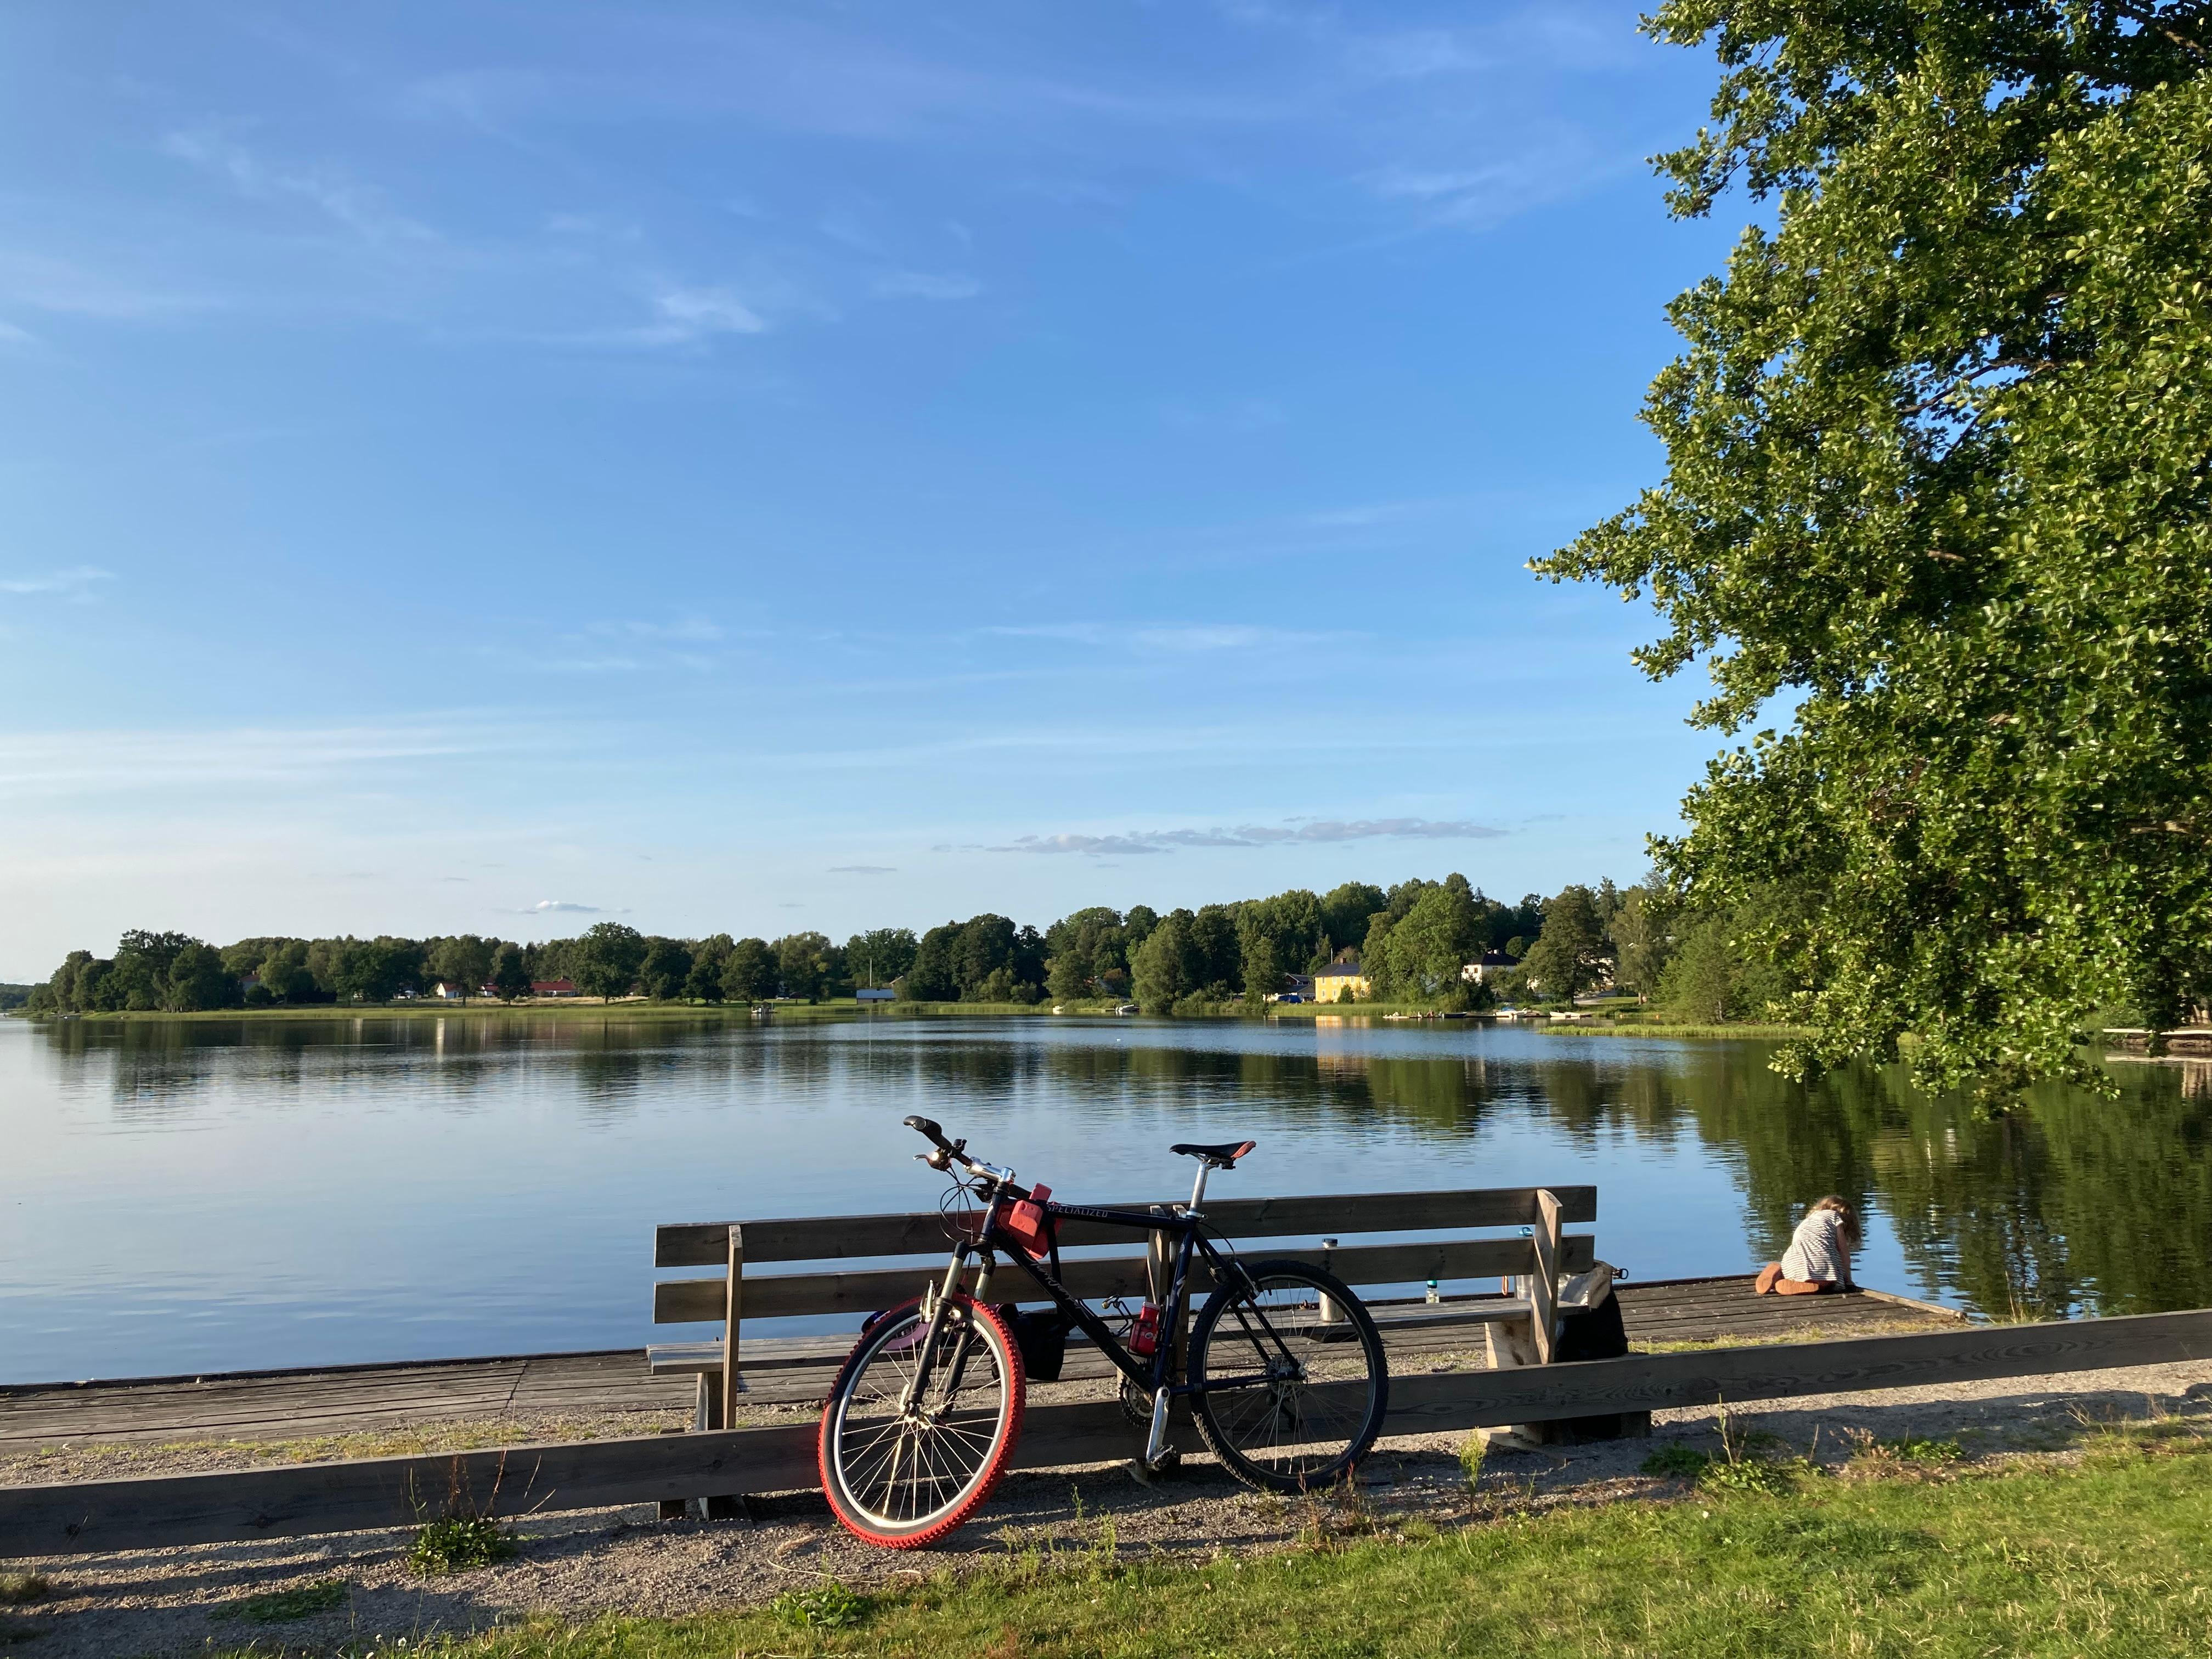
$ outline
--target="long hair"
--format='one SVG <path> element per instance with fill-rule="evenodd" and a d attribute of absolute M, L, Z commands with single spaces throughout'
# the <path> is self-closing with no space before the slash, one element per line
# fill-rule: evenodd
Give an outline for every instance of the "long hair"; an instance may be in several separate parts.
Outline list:
<path fill-rule="evenodd" d="M 1860 1219 L 1853 1208 L 1842 1196 L 1832 1194 L 1820 1199 L 1810 1206 L 1808 1214 L 1823 1211 L 1835 1211 L 1840 1218 L 1839 1236 L 1848 1249 L 1857 1250 L 1863 1241 Z"/>

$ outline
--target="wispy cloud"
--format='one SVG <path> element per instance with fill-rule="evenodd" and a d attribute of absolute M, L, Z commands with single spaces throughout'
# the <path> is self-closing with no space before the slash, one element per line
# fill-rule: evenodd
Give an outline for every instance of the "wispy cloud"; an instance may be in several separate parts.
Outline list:
<path fill-rule="evenodd" d="M 695 615 L 668 623 L 656 623 L 637 620 L 609 620 L 590 624 L 588 632 L 650 641 L 703 643 L 717 641 L 724 637 L 725 629 L 705 617 Z"/>
<path fill-rule="evenodd" d="M 523 915 L 579 914 L 596 915 L 611 913 L 604 907 L 562 900 L 545 899 L 509 913 Z"/>
<path fill-rule="evenodd" d="M 1446 840 L 1490 839 L 1507 835 L 1507 830 L 1469 820 L 1389 819 L 1351 821 L 1317 820 L 1282 826 L 1250 825 L 1115 833 L 1104 836 L 1073 833 L 1018 838 L 1013 842 L 983 849 L 1001 853 L 1069 854 L 1093 856 L 1166 854 L 1181 848 L 1244 848 L 1387 839 Z"/>
<path fill-rule="evenodd" d="M 972 276 L 957 274 L 937 274 L 902 270 L 878 277 L 873 287 L 878 295 L 888 297 L 908 297 L 944 301 L 961 301 L 974 298 L 982 292 L 982 284 Z"/>
<path fill-rule="evenodd" d="M 1370 173 L 1364 181 L 1372 192 L 1385 200 L 1411 204 L 1431 226 L 1484 229 L 1531 209 L 1569 197 L 1640 165 L 1640 158 L 1626 151 L 1611 156 L 1597 153 L 1588 136 L 1577 130 L 1557 127 L 1505 155 L 1473 165 L 1431 167 L 1396 163 Z"/>
<path fill-rule="evenodd" d="M 437 233 L 423 223 L 391 208 L 381 191 L 325 169 L 272 165 L 211 126 L 173 132 L 161 143 L 164 153 L 228 180 L 240 195 L 260 202 L 293 200 L 305 203 L 364 240 L 380 245 L 437 241 Z"/>
<path fill-rule="evenodd" d="M 693 344 L 717 336 L 757 334 L 766 331 L 769 323 L 733 289 L 728 287 L 666 288 L 653 298 L 656 320 L 629 332 L 636 344 L 668 346 Z"/>
<path fill-rule="evenodd" d="M 1359 639 L 1363 635 L 1285 629 L 1257 624 L 1191 623 L 1137 624 L 1078 622 L 1071 623 L 995 625 L 978 630 L 983 635 L 1012 639 L 1031 639 L 1173 653 L 1200 653 L 1246 651 L 1302 650 Z"/>
<path fill-rule="evenodd" d="M 349 775 L 397 764 L 569 747 L 574 741 L 557 726 L 536 727 L 484 720 L 432 721 L 316 727 L 276 727 L 209 730 L 100 730 L 0 733 L 0 795 L 56 797 L 267 783 L 289 787 L 307 778 Z"/>
<path fill-rule="evenodd" d="M 848 865 L 830 867 L 828 872 L 864 875 L 879 875 L 895 873 L 897 867 L 871 865 Z"/>
<path fill-rule="evenodd" d="M 88 565 L 68 568 L 41 575 L 14 578 L 0 578 L 0 593 L 19 595 L 55 595 L 78 601 L 88 600 L 97 585 L 115 580 L 112 572 Z"/>

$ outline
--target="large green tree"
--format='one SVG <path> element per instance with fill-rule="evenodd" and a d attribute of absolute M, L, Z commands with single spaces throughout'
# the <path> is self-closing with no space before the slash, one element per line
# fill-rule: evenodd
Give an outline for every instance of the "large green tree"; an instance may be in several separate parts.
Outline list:
<path fill-rule="evenodd" d="M 767 943 L 755 937 L 736 940 L 726 955 L 722 976 L 722 988 L 728 1000 L 752 1003 L 776 995 L 777 968 L 775 957 Z"/>
<path fill-rule="evenodd" d="M 1612 948 L 1598 897 L 1586 886 L 1571 884 L 1546 904 L 1541 933 L 1522 963 L 1525 982 L 1546 997 L 1571 1001 L 1582 991 L 1601 981 L 1610 973 Z"/>
<path fill-rule="evenodd" d="M 1469 1000 L 1474 988 L 1464 977 L 1465 964 L 1478 959 L 1483 947 L 1483 915 L 1472 890 L 1462 878 L 1424 890 L 1401 920 L 1371 933 L 1361 962 L 1376 994 L 1386 1000 L 1445 1001 L 1457 1007 Z"/>
<path fill-rule="evenodd" d="M 427 953 L 428 972 L 437 979 L 454 988 L 462 1002 L 478 993 L 490 974 L 497 941 L 477 935 L 457 935 L 430 941 Z"/>
<path fill-rule="evenodd" d="M 599 922 L 569 944 L 568 960 L 571 973 L 580 992 L 599 995 L 610 1003 L 616 995 L 628 996 L 636 981 L 647 952 L 647 942 L 636 930 L 622 923 Z"/>
<path fill-rule="evenodd" d="M 1664 42 L 1715 45 L 1724 71 L 1709 131 L 1662 161 L 1676 213 L 1703 216 L 1737 182 L 1771 205 L 1716 276 L 1679 297 L 1670 313 L 1686 349 L 1654 382 L 1644 415 L 1668 451 L 1665 482 L 1536 568 L 1651 595 L 1667 629 L 1638 659 L 1656 678 L 1703 660 L 1713 690 L 1692 719 L 1750 741 L 1720 755 L 1685 802 L 1688 833 L 1656 845 L 1661 863 L 1702 909 L 1725 910 L 1776 882 L 1795 890 L 1753 947 L 1784 963 L 1814 1039 L 1784 1059 L 1799 1067 L 1893 1053 L 1908 1030 L 1923 1080 L 2001 1086 L 2077 1071 L 2075 1035 L 2094 1009 L 2118 1004 L 2163 1024 L 2206 987 L 2212 896 L 2212 19 L 2202 3 L 1954 0 L 1670 0 L 1644 26 Z"/>

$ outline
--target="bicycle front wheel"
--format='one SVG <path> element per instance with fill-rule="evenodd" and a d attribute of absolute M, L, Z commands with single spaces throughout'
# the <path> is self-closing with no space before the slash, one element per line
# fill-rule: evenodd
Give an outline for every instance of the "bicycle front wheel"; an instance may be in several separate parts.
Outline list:
<path fill-rule="evenodd" d="M 1304 1262 L 1279 1258 L 1233 1266 L 1194 1322 L 1188 1365 L 1196 1423 L 1206 1443 L 1237 1477 L 1262 1489 L 1296 1493 L 1326 1487 L 1339 1480 L 1366 1454 L 1379 1433 L 1388 1408 L 1388 1367 L 1380 1334 L 1366 1309 L 1340 1279 Z"/>
<path fill-rule="evenodd" d="M 963 1293 L 951 1302 L 926 1374 L 921 1369 L 928 1324 L 918 1299 L 888 1311 L 863 1335 L 834 1383 L 820 1425 L 819 1464 L 824 1493 L 840 1523 L 863 1540 L 888 1548 L 915 1548 L 937 1541 L 965 1522 L 987 1498 L 1010 1461 L 1024 1413 L 1025 1382 L 1013 1336 L 998 1312 Z"/>

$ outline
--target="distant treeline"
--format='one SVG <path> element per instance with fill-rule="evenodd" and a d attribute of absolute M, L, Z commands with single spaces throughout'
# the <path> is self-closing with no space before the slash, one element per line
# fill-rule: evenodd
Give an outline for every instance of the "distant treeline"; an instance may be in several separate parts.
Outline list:
<path fill-rule="evenodd" d="M 888 927 L 854 934 L 841 945 L 811 931 L 774 939 L 645 936 L 622 923 L 600 923 L 577 938 L 527 944 L 471 934 L 421 939 L 258 937 L 220 947 L 178 933 L 127 932 L 111 958 L 76 951 L 27 1000 L 26 1012 L 190 1012 L 257 1006 L 381 1003 L 447 986 L 450 995 L 517 1000 L 547 982 L 567 981 L 582 995 L 711 1002 L 845 997 L 863 988 L 892 988 L 903 1000 L 1024 1004 L 1127 996 L 1152 1012 L 1258 1000 L 1354 951 L 1372 1000 L 1472 1006 L 1504 989 L 1561 999 L 1606 983 L 1674 1001 L 1702 1019 L 1736 1017 L 1779 988 L 1757 984 L 1723 925 L 1682 915 L 1661 887 L 1577 886 L 1502 903 L 1455 873 L 1437 883 L 1414 878 L 1387 889 L 1353 881 L 1321 895 L 1300 888 L 1265 898 L 1159 913 L 1146 906 L 1079 909 L 1042 931 L 989 913 L 924 931 Z M 1474 985 L 1462 970 L 1490 952 L 1524 960 L 1517 972 Z"/>

